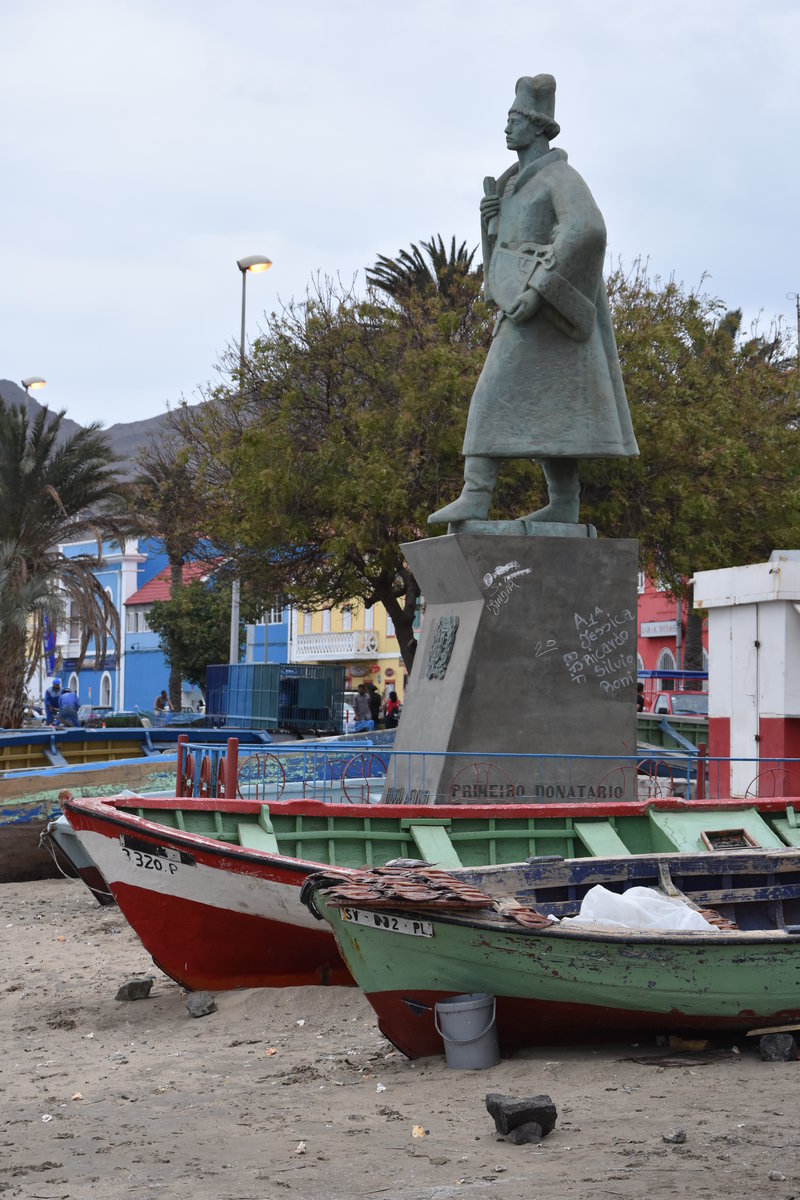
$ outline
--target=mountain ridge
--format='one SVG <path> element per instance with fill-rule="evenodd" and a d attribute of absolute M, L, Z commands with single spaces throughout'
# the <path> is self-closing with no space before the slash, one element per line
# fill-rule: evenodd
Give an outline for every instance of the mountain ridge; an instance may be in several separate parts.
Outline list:
<path fill-rule="evenodd" d="M 164 431 L 169 413 L 165 412 L 152 417 L 130 422 L 118 422 L 102 430 L 119 462 L 121 478 L 130 478 L 138 472 L 137 458 L 139 451 L 149 445 L 153 438 Z M 8 405 L 22 405 L 26 410 L 31 421 L 46 407 L 53 416 L 58 411 L 42 404 L 17 384 L 7 379 L 0 379 L 0 397 Z M 59 440 L 62 441 L 78 432 L 83 426 L 65 415 L 60 429 Z"/>

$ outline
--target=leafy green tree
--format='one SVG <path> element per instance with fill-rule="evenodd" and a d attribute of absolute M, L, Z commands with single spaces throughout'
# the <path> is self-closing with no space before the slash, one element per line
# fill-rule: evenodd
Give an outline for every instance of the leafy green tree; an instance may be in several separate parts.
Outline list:
<path fill-rule="evenodd" d="M 670 281 L 651 280 L 640 262 L 629 272 L 613 271 L 608 282 L 618 349 L 640 455 L 635 461 L 596 460 L 582 464 L 582 518 L 594 522 L 604 536 L 639 538 L 641 567 L 667 584 L 675 596 L 689 596 L 693 572 L 764 560 L 774 548 L 796 546 L 800 537 L 800 448 L 797 425 L 798 375 L 789 362 L 786 334 L 778 327 L 766 335 L 743 336 L 741 312 L 727 310 L 720 300 Z M 703 665 L 698 621 L 690 620 L 684 657 L 687 668 Z"/>
<path fill-rule="evenodd" d="M 97 657 L 103 664 L 110 638 L 119 638 L 118 614 L 95 573 L 102 560 L 102 540 L 120 540 L 126 527 L 119 515 L 121 501 L 114 457 L 98 425 L 93 424 L 64 439 L 59 436 L 65 413 L 52 414 L 44 407 L 31 421 L 23 406 L 8 405 L 0 398 L 0 725 L 5 727 L 22 725 L 25 687 L 41 657 L 45 619 L 57 628 L 69 605 L 81 628 L 79 664 L 84 660 L 90 640 L 94 641 Z M 96 542 L 97 551 L 68 558 L 58 549 L 59 543 L 80 541 Z"/>
<path fill-rule="evenodd" d="M 202 408 L 179 412 L 178 422 L 211 500 L 209 507 L 213 541 L 262 598 L 281 592 L 305 607 L 342 603 L 358 598 L 368 607 L 381 600 L 393 620 L 402 656 L 410 669 L 416 645 L 412 626 L 420 590 L 399 549 L 403 542 L 428 536 L 427 516 L 460 487 L 463 420 L 492 326 L 477 277 L 463 261 L 461 287 L 468 303 L 452 309 L 439 293 L 405 293 L 402 306 L 373 291 L 364 299 L 327 283 L 271 321 L 248 359 L 246 395 L 220 388 Z"/>
<path fill-rule="evenodd" d="M 229 653 L 231 612 L 231 590 L 229 584 L 223 581 L 196 579 L 176 591 L 169 600 L 154 602 L 148 615 L 148 623 L 151 629 L 160 636 L 160 645 L 172 671 L 199 687 L 205 696 L 207 666 L 227 662 Z M 244 622 L 255 621 L 263 610 L 244 590 L 241 597 L 239 643 L 241 649 L 244 639 Z"/>

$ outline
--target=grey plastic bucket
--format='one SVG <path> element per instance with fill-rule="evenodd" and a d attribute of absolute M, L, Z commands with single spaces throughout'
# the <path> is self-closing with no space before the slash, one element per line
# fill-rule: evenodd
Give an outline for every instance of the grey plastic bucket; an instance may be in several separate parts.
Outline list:
<path fill-rule="evenodd" d="M 495 1019 L 496 1011 L 496 1001 L 494 996 L 486 993 L 472 993 L 451 997 L 435 1003 L 435 1028 L 444 1041 L 447 1068 L 457 1069 L 482 1069 L 498 1064 L 500 1057 Z"/>

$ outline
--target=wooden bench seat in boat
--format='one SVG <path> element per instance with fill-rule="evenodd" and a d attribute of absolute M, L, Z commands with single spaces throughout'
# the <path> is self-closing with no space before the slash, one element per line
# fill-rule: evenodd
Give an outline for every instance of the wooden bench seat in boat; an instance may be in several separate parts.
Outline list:
<path fill-rule="evenodd" d="M 456 850 L 449 837 L 450 822 L 446 820 L 411 819 L 401 822 L 401 828 L 408 829 L 421 855 L 426 862 L 446 868 L 459 868 L 463 865 Z"/>
<path fill-rule="evenodd" d="M 591 855 L 599 857 L 617 857 L 628 856 L 631 852 L 619 836 L 609 821 L 591 820 L 593 821 L 573 821 L 573 828 Z"/>
<path fill-rule="evenodd" d="M 259 815 L 259 824 L 242 822 L 238 824 L 239 841 L 241 846 L 248 849 L 255 849 L 276 854 L 281 853 L 272 824 L 268 807 L 262 806 Z"/>
<path fill-rule="evenodd" d="M 800 822 L 793 806 L 787 806 L 786 817 L 775 818 L 771 819 L 772 826 L 787 845 L 793 847 L 800 848 Z"/>
<path fill-rule="evenodd" d="M 716 811 L 711 808 L 694 812 L 650 810 L 649 817 L 651 827 L 653 851 L 660 852 L 700 853 L 719 848 L 713 845 L 715 834 L 722 835 L 739 833 L 743 835 L 743 844 L 753 848 L 768 849 L 780 849 L 786 844 L 754 807 L 730 811 Z M 710 839 L 711 845 L 702 839 L 704 834 Z"/>

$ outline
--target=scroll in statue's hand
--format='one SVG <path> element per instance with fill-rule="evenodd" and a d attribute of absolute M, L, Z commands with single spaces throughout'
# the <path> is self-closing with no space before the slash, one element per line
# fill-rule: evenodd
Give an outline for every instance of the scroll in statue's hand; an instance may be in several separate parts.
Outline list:
<path fill-rule="evenodd" d="M 498 216 L 500 207 L 500 197 L 496 195 L 492 195 L 483 197 L 480 202 L 481 220 L 487 223 L 493 218 Z"/>
<path fill-rule="evenodd" d="M 510 319 L 518 323 L 523 323 L 532 318 L 539 309 L 542 302 L 539 292 L 534 289 L 526 289 L 518 298 L 506 314 Z"/>

